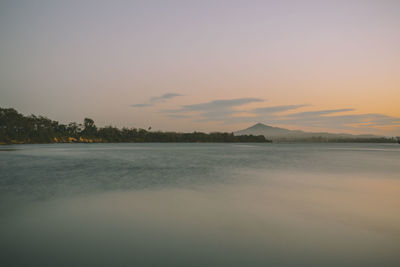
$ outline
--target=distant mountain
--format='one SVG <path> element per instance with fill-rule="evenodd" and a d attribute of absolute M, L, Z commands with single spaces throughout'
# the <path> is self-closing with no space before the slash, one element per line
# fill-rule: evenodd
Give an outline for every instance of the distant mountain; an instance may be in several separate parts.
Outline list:
<path fill-rule="evenodd" d="M 371 135 L 356 135 L 341 133 L 340 134 L 323 132 L 307 132 L 299 130 L 291 130 L 267 125 L 260 123 L 258 123 L 248 128 L 233 133 L 236 135 L 264 135 L 267 139 L 275 141 L 308 141 L 321 142 L 350 141 L 383 142 L 388 142 L 391 140 L 381 136 Z"/>

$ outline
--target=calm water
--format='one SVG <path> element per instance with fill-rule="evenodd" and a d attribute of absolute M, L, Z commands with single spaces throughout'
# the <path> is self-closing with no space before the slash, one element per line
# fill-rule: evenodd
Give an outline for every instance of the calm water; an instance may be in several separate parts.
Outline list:
<path fill-rule="evenodd" d="M 153 144 L 59 144 L 51 145 L 0 146 L 0 266 L 400 266 L 400 145 L 395 144 Z"/>

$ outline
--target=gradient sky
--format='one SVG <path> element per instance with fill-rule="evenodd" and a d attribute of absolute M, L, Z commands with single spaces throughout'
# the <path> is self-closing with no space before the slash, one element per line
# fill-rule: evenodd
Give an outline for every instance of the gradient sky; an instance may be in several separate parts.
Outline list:
<path fill-rule="evenodd" d="M 99 126 L 109 125 L 183 131 L 232 131 L 244 128 L 258 122 L 294 129 L 321 131 L 400 135 L 400 1 L 369 0 L 323 1 L 121 1 L 77 1 L 0 0 L 0 107 L 12 107 L 25 114 L 43 115 L 62 122 L 82 121 L 84 117 L 92 117 Z"/>

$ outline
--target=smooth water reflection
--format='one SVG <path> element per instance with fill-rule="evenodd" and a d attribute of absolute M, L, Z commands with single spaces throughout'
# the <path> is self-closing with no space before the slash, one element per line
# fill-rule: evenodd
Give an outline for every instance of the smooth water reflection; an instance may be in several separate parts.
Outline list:
<path fill-rule="evenodd" d="M 400 146 L 372 144 L 264 144 L 252 145 L 230 144 L 179 144 L 73 145 L 48 145 L 16 146 L 14 151 L 0 151 L 0 198 L 1 202 L 0 243 L 2 266 L 400 266 Z"/>

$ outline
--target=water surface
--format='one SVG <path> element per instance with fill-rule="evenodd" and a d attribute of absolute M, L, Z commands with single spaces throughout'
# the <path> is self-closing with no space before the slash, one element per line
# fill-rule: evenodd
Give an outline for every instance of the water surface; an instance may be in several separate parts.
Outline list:
<path fill-rule="evenodd" d="M 400 266 L 400 146 L 396 144 L 57 144 L 53 145 L 19 145 L 0 150 L 0 232 L 1 266 Z"/>

